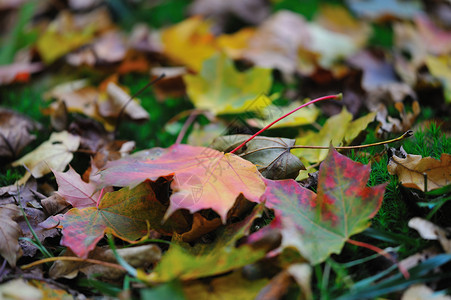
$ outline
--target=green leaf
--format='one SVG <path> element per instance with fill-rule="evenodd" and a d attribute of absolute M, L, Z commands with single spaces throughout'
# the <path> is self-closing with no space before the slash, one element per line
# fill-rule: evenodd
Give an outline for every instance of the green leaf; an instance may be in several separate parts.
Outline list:
<path fill-rule="evenodd" d="M 144 236 L 148 233 L 148 223 L 150 224 L 150 228 L 170 235 L 174 230 L 179 230 L 184 227 L 182 215 L 173 217 L 176 218 L 162 224 L 163 217 L 167 207 L 162 204 L 157 200 L 154 192 L 149 182 L 146 181 L 132 189 L 124 188 L 116 192 L 106 193 L 99 203 L 99 207 L 89 207 L 81 209 L 73 208 L 63 216 L 54 217 L 60 221 L 59 226 L 63 228 L 62 232 L 63 236 L 61 244 L 70 248 L 79 257 L 86 258 L 88 254 L 96 245 L 99 240 L 103 237 L 105 233 L 111 233 L 120 238 L 127 241 L 132 242 Z"/>
<path fill-rule="evenodd" d="M 242 113 L 261 109 L 270 104 L 264 96 L 258 97 L 262 94 L 268 93 L 272 84 L 271 69 L 253 68 L 243 72 L 237 71 L 233 64 L 233 61 L 227 58 L 223 55 L 220 56 L 216 55 L 211 58 L 204 61 L 201 72 L 197 75 L 185 75 L 184 80 L 186 84 L 188 96 L 197 108 L 209 110 L 215 114 L 223 114 Z"/>
<path fill-rule="evenodd" d="M 194 247 L 189 246 L 189 244 L 181 242 L 173 243 L 151 274 L 146 275 L 138 270 L 138 278 L 144 281 L 152 283 L 159 282 L 166 282 L 175 279 L 188 280 L 221 274 L 241 267 L 248 264 L 253 263 L 265 256 L 265 250 L 254 249 L 249 245 L 243 245 L 239 247 L 235 247 L 236 242 L 242 237 L 249 233 L 252 224 L 255 219 L 261 216 L 264 206 L 260 203 L 246 219 L 238 223 L 233 224 L 223 228 L 218 235 L 215 242 L 211 244 L 198 244 Z"/>
<path fill-rule="evenodd" d="M 370 188 L 366 186 L 371 169 L 369 165 L 362 165 L 340 154 L 336 150 L 331 149 L 326 159 L 321 165 L 319 172 L 317 194 L 300 186 L 295 180 L 270 181 L 266 179 L 267 188 L 263 197 L 266 201 L 266 206 L 275 210 L 276 219 L 271 226 L 281 228 L 283 237 L 282 246 L 294 246 L 313 264 L 317 264 L 323 261 L 331 254 L 340 252 L 346 240 L 351 236 L 362 231 L 370 225 L 369 219 L 377 213 L 381 205 L 385 189 L 385 184 Z"/>
<path fill-rule="evenodd" d="M 186 283 L 183 288 L 185 294 L 188 299 L 192 299 L 227 300 L 227 299 L 234 300 L 240 300 L 255 299 L 261 289 L 265 287 L 269 280 L 266 278 L 255 280 L 249 280 L 244 277 L 240 271 L 236 271 L 231 274 L 213 279 L 210 281 L 206 282 L 202 280 Z"/>

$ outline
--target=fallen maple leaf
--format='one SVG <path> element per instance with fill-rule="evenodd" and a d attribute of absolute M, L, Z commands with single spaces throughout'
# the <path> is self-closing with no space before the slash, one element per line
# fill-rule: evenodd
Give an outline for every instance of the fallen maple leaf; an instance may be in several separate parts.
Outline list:
<path fill-rule="evenodd" d="M 254 249 L 250 245 L 246 244 L 239 247 L 235 247 L 236 242 L 241 238 L 249 234 L 253 221 L 260 216 L 265 206 L 259 204 L 243 221 L 223 227 L 221 232 L 219 232 L 214 243 L 208 244 L 197 244 L 193 247 L 186 243 L 179 242 L 176 235 L 176 240 L 172 244 L 152 273 L 148 274 L 138 270 L 138 278 L 147 282 L 165 282 L 175 279 L 188 280 L 210 276 L 224 273 L 254 262 L 264 257 L 266 251 L 263 249 Z"/>
<path fill-rule="evenodd" d="M 264 97 L 257 97 L 262 94 L 268 93 L 272 84 L 271 69 L 252 68 L 244 72 L 237 71 L 233 64 L 233 61 L 222 55 L 217 55 L 205 61 L 202 66 L 202 69 L 198 75 L 186 75 L 183 77 L 186 84 L 188 95 L 193 103 L 197 108 L 209 110 L 215 114 L 240 113 L 261 109 L 270 104 Z"/>
<path fill-rule="evenodd" d="M 20 209 L 16 205 L 12 204 L 7 204 L 7 205 L 0 207 L 0 240 L 2 241 L 0 244 L 0 255 L 8 262 L 11 267 L 15 267 L 17 259 L 23 254 L 19 245 L 18 238 L 21 236 L 22 232 L 18 224 L 13 220 L 21 215 Z"/>
<path fill-rule="evenodd" d="M 390 174 L 398 176 L 399 180 L 403 186 L 418 189 L 425 191 L 425 184 L 427 184 L 427 189 L 430 190 L 436 189 L 442 187 L 451 183 L 451 155 L 446 153 L 442 153 L 440 161 L 431 157 L 426 157 L 424 158 L 420 155 L 407 154 L 407 158 L 402 158 L 395 155 L 391 157 L 387 167 Z M 427 182 L 425 182 L 425 177 L 427 178 Z"/>
<path fill-rule="evenodd" d="M 97 243 L 105 234 L 109 232 L 122 239 L 131 242 L 146 235 L 148 231 L 148 224 L 150 224 L 150 228 L 170 234 L 174 231 L 178 230 L 186 225 L 181 224 L 183 220 L 181 216 L 175 221 L 162 224 L 162 217 L 167 207 L 158 201 L 152 188 L 148 182 L 144 182 L 132 189 L 124 188 L 118 191 L 105 194 L 99 203 L 98 207 L 74 208 L 63 215 L 59 215 L 49 219 L 40 225 L 46 228 L 49 228 L 57 226 L 62 228 L 63 237 L 60 244 L 68 247 L 79 257 L 86 258 L 89 252 L 94 249 Z"/>
<path fill-rule="evenodd" d="M 78 173 L 77 173 L 70 167 L 68 171 L 64 173 L 56 171 L 53 171 L 58 185 L 58 194 L 66 199 L 66 201 L 74 207 L 78 208 L 91 207 L 95 207 L 99 199 L 100 193 L 97 189 L 96 184 L 91 183 L 87 183 L 83 181 Z"/>
<path fill-rule="evenodd" d="M 332 253 L 339 253 L 347 239 L 352 235 L 360 232 L 371 224 L 367 221 L 376 214 L 382 202 L 385 188 L 385 184 L 370 188 L 366 186 L 370 172 L 370 166 L 355 162 L 345 156 L 338 153 L 335 149 L 331 149 L 327 157 L 320 166 L 318 184 L 318 193 L 316 194 L 310 190 L 303 188 L 295 180 L 285 180 L 279 181 L 265 180 L 267 187 L 262 199 L 267 207 L 274 209 L 276 221 L 273 227 L 281 228 L 283 237 L 282 246 L 295 246 L 303 256 L 313 264 L 321 263 Z"/>
<path fill-rule="evenodd" d="M 50 172 L 52 170 L 59 171 L 63 171 L 72 159 L 73 157 L 73 152 L 79 148 L 80 137 L 71 134 L 66 131 L 56 133 L 52 133 L 48 141 L 46 141 L 39 146 L 34 150 L 11 164 L 14 166 L 18 166 L 25 165 L 35 178 L 39 178 Z"/>
<path fill-rule="evenodd" d="M 166 149 L 150 149 L 150 155 L 142 152 L 112 162 L 108 162 L 104 170 L 100 172 L 103 186 L 128 186 L 132 187 L 147 179 L 154 181 L 161 177 L 174 176 L 171 184 L 172 192 L 169 207 L 165 215 L 165 219 L 175 211 L 183 208 L 187 209 L 192 213 L 204 209 L 210 208 L 219 214 L 223 222 L 226 222 L 227 213 L 234 204 L 238 196 L 242 193 L 249 201 L 258 202 L 264 191 L 264 183 L 255 165 L 233 154 L 220 152 L 213 149 L 180 144 L 176 144 Z"/>
<path fill-rule="evenodd" d="M 300 170 L 305 168 L 300 159 L 290 152 L 292 146 L 294 146 L 295 140 L 283 138 L 275 138 L 258 136 L 247 143 L 245 147 L 239 149 L 235 154 L 255 164 L 264 177 L 270 179 L 281 179 L 296 178 Z M 228 136 L 221 136 L 214 140 L 210 147 L 221 151 L 228 152 L 234 149 L 248 139 L 251 135 L 230 135 Z"/>
<path fill-rule="evenodd" d="M 175 61 L 183 64 L 195 71 L 199 71 L 202 67 L 202 63 L 216 52 L 215 38 L 210 31 L 210 22 L 203 20 L 199 15 L 185 20 L 177 24 L 165 29 L 161 33 L 161 40 L 164 49 L 163 53 Z"/>

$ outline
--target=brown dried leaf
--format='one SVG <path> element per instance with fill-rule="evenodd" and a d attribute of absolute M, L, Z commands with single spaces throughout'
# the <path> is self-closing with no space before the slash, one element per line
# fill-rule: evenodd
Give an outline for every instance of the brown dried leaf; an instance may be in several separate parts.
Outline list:
<path fill-rule="evenodd" d="M 0 207 L 0 240 L 2 241 L 0 244 L 0 255 L 6 259 L 11 267 L 15 267 L 17 260 L 22 256 L 22 252 L 19 244 L 18 239 L 22 234 L 20 227 L 16 221 L 13 220 L 21 215 L 20 209 L 16 205 L 12 204 L 7 204 L 7 205 Z"/>
<path fill-rule="evenodd" d="M 414 217 L 409 221 L 408 226 L 418 231 L 418 232 L 423 239 L 432 240 L 438 240 L 442 246 L 444 251 L 447 253 L 451 253 L 451 240 L 449 239 L 450 231 L 442 228 L 427 220 L 418 217 Z"/>
<path fill-rule="evenodd" d="M 451 183 L 451 154 L 443 153 L 440 160 L 435 159 L 431 157 L 426 157 L 424 158 L 420 155 L 416 155 L 408 154 L 406 158 L 402 158 L 395 155 L 391 157 L 388 166 L 389 173 L 393 175 L 397 175 L 403 186 L 418 189 L 425 191 L 425 183 L 427 186 L 427 190 L 433 190 L 442 187 Z M 428 180 L 425 182 L 425 177 Z"/>
<path fill-rule="evenodd" d="M 36 138 L 29 132 L 33 130 L 40 129 L 41 125 L 28 118 L 25 116 L 8 109 L 0 108 L 0 157 L 13 158 L 17 157 L 25 146 L 26 146 Z"/>
<path fill-rule="evenodd" d="M 105 266 L 82 262 L 68 261 L 56 261 L 50 269 L 49 274 L 53 279 L 64 277 L 70 279 L 76 277 L 79 271 L 87 275 L 100 274 L 101 278 L 109 280 L 116 280 L 122 277 L 127 272 Z M 150 265 L 160 260 L 161 256 L 161 251 L 159 247 L 155 245 L 144 245 L 135 247 L 119 249 L 117 251 L 122 258 L 133 267 L 144 269 Z M 104 248 L 96 247 L 87 258 L 113 263 L 117 263 L 116 259 L 112 250 Z M 69 251 L 70 252 L 63 255 L 65 256 L 76 256 Z"/>

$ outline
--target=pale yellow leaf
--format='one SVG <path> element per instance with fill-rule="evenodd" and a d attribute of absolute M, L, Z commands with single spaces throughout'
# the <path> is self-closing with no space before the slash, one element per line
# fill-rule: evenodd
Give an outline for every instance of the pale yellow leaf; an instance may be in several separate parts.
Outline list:
<path fill-rule="evenodd" d="M 43 143 L 34 150 L 13 163 L 12 166 L 20 166 L 25 165 L 27 168 L 35 178 L 39 178 L 52 171 L 50 169 L 57 171 L 64 171 L 65 168 L 73 158 L 73 152 L 78 149 L 80 142 L 80 137 L 69 133 L 66 131 L 52 134 L 49 139 Z"/>

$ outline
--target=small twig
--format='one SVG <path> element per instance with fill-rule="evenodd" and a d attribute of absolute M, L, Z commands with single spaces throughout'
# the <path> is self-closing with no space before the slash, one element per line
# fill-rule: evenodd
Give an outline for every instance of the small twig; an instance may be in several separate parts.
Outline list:
<path fill-rule="evenodd" d="M 388 259 L 398 266 L 399 271 L 403 274 L 404 278 L 407 279 L 411 276 L 410 275 L 407 270 L 402 267 L 391 255 L 382 249 L 370 244 L 353 240 L 349 239 L 346 241 L 349 243 L 357 246 L 366 248 L 386 257 Z"/>
<path fill-rule="evenodd" d="M 297 111 L 307 106 L 316 102 L 327 100 L 337 99 L 338 100 L 342 99 L 342 95 L 340 92 L 340 94 L 321 97 L 310 101 L 300 106 L 279 118 L 274 121 L 263 128 L 253 135 L 248 139 L 231 151 L 228 153 L 233 153 L 235 152 L 244 146 L 250 141 L 260 134 L 265 131 L 273 125 L 283 119 Z"/>
<path fill-rule="evenodd" d="M 41 264 L 49 262 L 58 261 L 72 261 L 89 263 L 101 265 L 108 267 L 114 268 L 122 271 L 126 271 L 123 267 L 117 264 L 102 261 L 93 259 L 85 259 L 77 257 L 64 256 L 60 256 L 58 257 L 54 257 L 42 259 L 26 265 L 22 266 L 21 265 L 21 269 L 28 269 Z"/>
<path fill-rule="evenodd" d="M 123 115 L 128 104 L 136 97 L 140 94 L 146 89 L 165 77 L 165 75 L 163 72 L 161 75 L 147 84 L 132 96 L 129 99 L 122 107 L 120 111 L 116 120 L 116 123 L 114 132 L 114 136 L 116 136 L 118 131 L 119 126 Z"/>
<path fill-rule="evenodd" d="M 338 150 L 353 149 L 360 149 L 365 148 L 382 145 L 400 141 L 413 135 L 413 131 L 409 130 L 399 137 L 394 139 L 363 145 L 349 146 L 345 146 L 333 147 Z M 327 146 L 313 146 L 299 145 L 295 145 L 290 147 L 290 149 L 302 148 L 303 149 L 328 149 L 331 147 Z"/>
<path fill-rule="evenodd" d="M 175 144 L 180 144 L 182 141 L 187 131 L 190 126 L 194 121 L 199 114 L 199 111 L 195 110 L 193 110 L 185 122 L 176 140 Z"/>

